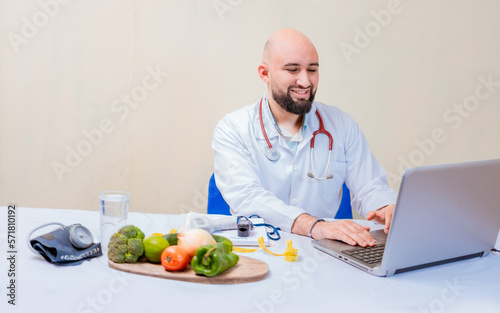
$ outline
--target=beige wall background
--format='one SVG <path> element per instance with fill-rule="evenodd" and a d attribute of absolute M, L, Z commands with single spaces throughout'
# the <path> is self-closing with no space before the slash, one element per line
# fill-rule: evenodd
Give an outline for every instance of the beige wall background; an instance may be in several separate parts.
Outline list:
<path fill-rule="evenodd" d="M 0 206 L 15 202 L 19 206 L 98 210 L 98 193 L 103 190 L 124 190 L 131 193 L 131 211 L 172 213 L 206 210 L 208 180 L 213 170 L 212 134 L 215 124 L 226 113 L 258 100 L 266 89 L 256 74 L 263 46 L 270 34 L 281 27 L 293 27 L 302 31 L 315 43 L 320 55 L 320 81 L 317 100 L 339 107 L 354 116 L 361 126 L 375 155 L 388 172 L 391 186 L 397 191 L 403 169 L 412 166 L 500 158 L 500 2 L 495 0 L 470 1 L 464 0 L 431 1 L 389 0 L 363 1 L 242 0 L 140 1 L 0 0 Z"/>

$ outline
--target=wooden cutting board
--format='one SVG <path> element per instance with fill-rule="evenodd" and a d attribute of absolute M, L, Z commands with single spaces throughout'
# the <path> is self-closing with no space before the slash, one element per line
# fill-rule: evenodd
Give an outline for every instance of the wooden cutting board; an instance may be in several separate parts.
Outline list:
<path fill-rule="evenodd" d="M 166 271 L 161 264 L 154 264 L 142 259 L 135 263 L 115 263 L 109 259 L 109 267 L 118 270 L 130 273 L 143 275 L 167 279 L 198 283 L 213 284 L 238 284 L 258 281 L 264 279 L 268 273 L 268 264 L 262 261 L 240 255 L 238 263 L 235 266 L 221 274 L 213 277 L 207 277 L 196 274 L 188 264 L 187 268 L 181 271 L 173 272 Z"/>

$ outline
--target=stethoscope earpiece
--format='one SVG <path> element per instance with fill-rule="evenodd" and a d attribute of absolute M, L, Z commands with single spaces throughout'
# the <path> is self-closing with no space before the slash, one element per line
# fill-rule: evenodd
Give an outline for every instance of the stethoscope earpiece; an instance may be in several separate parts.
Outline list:
<path fill-rule="evenodd" d="M 323 178 L 316 177 L 310 172 L 308 172 L 307 175 L 308 177 L 317 179 L 318 180 L 332 179 L 334 176 L 331 174 L 330 174 L 325 177 L 321 177 Z"/>

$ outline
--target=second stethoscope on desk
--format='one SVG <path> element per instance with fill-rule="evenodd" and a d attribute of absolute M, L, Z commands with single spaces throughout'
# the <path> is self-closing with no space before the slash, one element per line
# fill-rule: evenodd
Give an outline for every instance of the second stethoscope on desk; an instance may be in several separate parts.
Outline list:
<path fill-rule="evenodd" d="M 327 174 L 329 168 L 333 146 L 333 137 L 324 127 L 323 121 L 317 109 L 316 113 L 319 123 L 319 129 L 314 132 L 311 140 L 310 147 L 310 153 L 312 172 L 308 172 L 308 177 L 313 178 L 318 180 L 333 179 L 333 174 Z M 328 157 L 324 173 L 322 177 L 317 177 L 314 164 L 314 151 L 315 139 L 318 134 L 322 134 L 326 135 L 329 139 L 329 144 Z M 281 155 L 279 151 L 274 147 L 273 147 L 268 138 L 264 125 L 262 115 L 262 103 L 263 99 L 261 99 L 259 106 L 259 117 L 261 129 L 269 149 L 265 153 L 266 157 L 271 161 L 275 161 L 279 159 Z"/>

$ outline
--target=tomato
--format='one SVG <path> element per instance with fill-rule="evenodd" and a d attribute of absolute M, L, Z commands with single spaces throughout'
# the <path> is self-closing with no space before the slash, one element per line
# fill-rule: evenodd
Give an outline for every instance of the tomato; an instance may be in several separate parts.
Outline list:
<path fill-rule="evenodd" d="M 177 245 L 173 245 L 166 248 L 162 253 L 161 258 L 161 262 L 164 268 L 169 271 L 177 271 L 182 270 L 186 268 L 190 261 L 189 255 L 186 250 L 181 247 Z"/>

